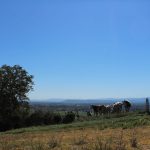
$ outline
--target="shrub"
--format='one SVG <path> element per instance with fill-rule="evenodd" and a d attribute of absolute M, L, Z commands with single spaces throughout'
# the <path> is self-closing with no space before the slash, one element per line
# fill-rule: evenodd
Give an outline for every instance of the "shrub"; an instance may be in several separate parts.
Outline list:
<path fill-rule="evenodd" d="M 47 125 L 53 124 L 53 118 L 54 114 L 51 112 L 46 112 L 44 115 L 44 124 Z"/>
<path fill-rule="evenodd" d="M 39 111 L 36 111 L 29 116 L 26 120 L 26 124 L 27 126 L 40 125 L 44 124 L 44 113 L 42 111 L 38 110 Z"/>
<path fill-rule="evenodd" d="M 22 127 L 24 127 L 25 123 L 24 117 L 25 118 L 21 112 L 19 113 L 20 112 L 15 112 L 11 114 L 7 117 L 5 118 L 1 118 L 0 116 L 0 131 L 5 131 L 10 129 L 14 129 Z"/>
<path fill-rule="evenodd" d="M 39 111 L 36 111 L 31 114 L 26 118 L 25 125 L 28 126 L 32 126 L 43 125 L 58 124 L 62 122 L 62 118 L 60 114 L 58 113 L 59 114 L 55 114 L 51 112 L 46 112 L 46 113 L 42 111 L 38 110 Z"/>
<path fill-rule="evenodd" d="M 70 123 L 74 121 L 75 119 L 75 114 L 73 112 L 69 112 L 64 116 L 63 121 L 63 123 Z"/>
<path fill-rule="evenodd" d="M 62 122 L 62 118 L 60 114 L 58 113 L 59 114 L 54 114 L 52 123 L 54 124 L 58 124 Z"/>

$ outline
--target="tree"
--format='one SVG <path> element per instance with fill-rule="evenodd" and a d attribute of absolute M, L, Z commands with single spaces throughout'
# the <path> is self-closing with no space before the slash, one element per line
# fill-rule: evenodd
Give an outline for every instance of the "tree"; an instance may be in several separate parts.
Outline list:
<path fill-rule="evenodd" d="M 18 113 L 28 110 L 29 106 L 28 101 L 29 99 L 27 94 L 32 90 L 33 90 L 33 76 L 28 74 L 28 72 L 24 69 L 18 65 L 11 66 L 5 65 L 3 65 L 0 69 L 0 130 L 6 130 L 2 127 L 4 126 L 6 129 L 13 128 L 14 125 L 12 125 L 12 119 L 17 119 L 20 114 Z"/>
<path fill-rule="evenodd" d="M 146 111 L 149 115 L 149 100 L 150 99 L 146 98 Z"/>

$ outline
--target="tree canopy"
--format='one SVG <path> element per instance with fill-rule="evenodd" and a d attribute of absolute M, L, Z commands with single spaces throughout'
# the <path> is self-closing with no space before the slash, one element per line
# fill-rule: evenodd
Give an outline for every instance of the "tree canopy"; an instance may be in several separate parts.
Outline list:
<path fill-rule="evenodd" d="M 29 97 L 28 99 L 28 94 L 33 88 L 34 83 L 33 80 L 33 76 L 31 75 L 24 69 L 21 66 L 17 65 L 12 66 L 4 65 L 0 68 L 0 123 L 5 122 L 6 124 L 12 119 L 12 115 L 14 117 L 20 110 L 20 108 L 26 107 L 27 109 L 28 105 L 28 103 Z"/>

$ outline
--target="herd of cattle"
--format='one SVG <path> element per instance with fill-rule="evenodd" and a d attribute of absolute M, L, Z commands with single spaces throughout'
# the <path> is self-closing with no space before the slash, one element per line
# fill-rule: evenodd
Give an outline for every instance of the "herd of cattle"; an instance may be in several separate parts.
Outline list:
<path fill-rule="evenodd" d="M 129 112 L 129 111 L 131 107 L 131 103 L 127 100 L 125 100 L 121 102 L 117 102 L 111 105 L 91 105 L 90 108 L 91 109 L 93 110 L 95 116 L 101 115 L 103 114 L 118 113 L 122 112 L 124 110 L 125 112 Z"/>

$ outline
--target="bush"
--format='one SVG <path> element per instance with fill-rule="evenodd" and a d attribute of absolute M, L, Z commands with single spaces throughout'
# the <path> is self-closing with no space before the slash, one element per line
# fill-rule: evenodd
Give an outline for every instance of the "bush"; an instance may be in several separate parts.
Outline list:
<path fill-rule="evenodd" d="M 54 114 L 52 123 L 54 124 L 58 124 L 62 122 L 62 118 L 60 114 Z"/>
<path fill-rule="evenodd" d="M 62 118 L 60 114 L 55 114 L 51 112 L 46 112 L 46 113 L 42 111 L 38 110 L 38 111 L 33 112 L 35 113 L 30 114 L 26 120 L 26 126 L 32 126 L 43 125 L 58 124 L 62 122 Z"/>
<path fill-rule="evenodd" d="M 53 124 L 53 120 L 54 114 L 51 112 L 46 112 L 44 115 L 44 124 L 47 125 Z"/>
<path fill-rule="evenodd" d="M 69 112 L 64 116 L 63 121 L 63 123 L 70 123 L 74 121 L 75 119 L 75 114 L 73 112 Z"/>
<path fill-rule="evenodd" d="M 40 110 L 37 110 L 31 113 L 25 114 L 23 113 L 25 112 L 15 113 L 17 114 L 13 113 L 9 118 L 5 118 L 5 120 L 0 118 L 0 131 L 5 131 L 11 129 L 19 128 L 24 127 L 34 126 L 43 125 L 48 125 L 64 123 L 70 123 L 74 121 L 75 119 L 75 114 L 73 112 L 69 112 L 64 116 L 63 117 L 58 113 L 48 112 L 44 112 Z"/>
<path fill-rule="evenodd" d="M 36 111 L 29 116 L 26 120 L 26 124 L 27 126 L 40 125 L 44 124 L 44 113 L 42 111 L 38 110 L 39 111 Z"/>
<path fill-rule="evenodd" d="M 19 127 L 24 127 L 24 117 L 22 113 L 20 112 L 21 113 L 17 112 L 13 112 L 15 113 L 10 114 L 5 118 L 0 117 L 0 131 L 4 131 L 12 129 L 21 128 Z"/>

